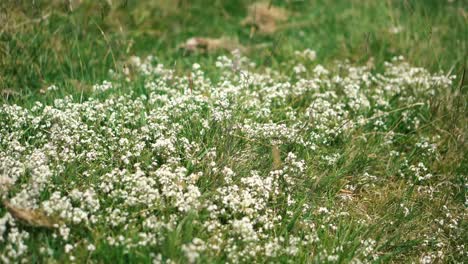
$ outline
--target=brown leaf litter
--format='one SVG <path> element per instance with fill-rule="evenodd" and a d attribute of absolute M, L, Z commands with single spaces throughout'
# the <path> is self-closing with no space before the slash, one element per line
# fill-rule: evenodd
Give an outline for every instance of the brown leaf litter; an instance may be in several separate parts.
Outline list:
<path fill-rule="evenodd" d="M 264 2 L 259 2 L 253 4 L 248 7 L 248 16 L 240 23 L 244 26 L 249 25 L 256 27 L 259 33 L 264 34 L 271 34 L 278 30 L 278 22 L 285 22 L 288 18 L 288 13 L 285 9 L 278 7 L 272 6 L 271 4 Z"/>
<path fill-rule="evenodd" d="M 20 95 L 20 93 L 11 89 L 5 88 L 7 89 L 2 89 L 0 92 L 1 95 L 7 99 L 10 97 L 12 97 Z"/>
<path fill-rule="evenodd" d="M 242 51 L 245 48 L 235 39 L 226 37 L 216 38 L 195 37 L 188 39 L 185 43 L 180 45 L 179 47 L 187 51 L 192 52 L 203 52 L 201 53 L 209 52 L 207 53 L 222 50 L 232 51 L 237 49 Z"/>
<path fill-rule="evenodd" d="M 3 201 L 3 204 L 12 217 L 21 222 L 27 225 L 35 227 L 54 228 L 57 223 L 51 218 L 45 215 L 42 211 L 22 208 L 17 207 L 13 205 L 7 201 Z"/>
<path fill-rule="evenodd" d="M 277 170 L 281 168 L 281 164 L 282 164 L 281 160 L 281 156 L 280 151 L 277 145 L 272 145 L 272 153 L 273 165 L 273 169 Z"/>

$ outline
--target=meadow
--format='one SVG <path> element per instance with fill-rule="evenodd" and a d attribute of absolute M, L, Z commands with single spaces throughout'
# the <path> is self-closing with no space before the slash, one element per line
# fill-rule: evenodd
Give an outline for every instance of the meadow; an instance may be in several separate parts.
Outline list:
<path fill-rule="evenodd" d="M 464 263 L 468 259 L 467 246 L 467 106 L 468 98 L 466 81 L 468 4 L 461 0 L 393 0 L 225 1 L 215 0 L 99 1 L 81 0 L 23 1 L 3 0 L 0 7 L 0 263 Z"/>

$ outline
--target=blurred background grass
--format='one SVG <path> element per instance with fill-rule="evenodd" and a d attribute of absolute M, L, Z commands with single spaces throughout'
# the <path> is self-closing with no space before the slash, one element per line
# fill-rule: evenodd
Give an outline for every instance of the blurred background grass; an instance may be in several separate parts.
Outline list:
<path fill-rule="evenodd" d="M 293 51 L 308 48 L 318 51 L 318 62 L 326 65 L 336 60 L 348 59 L 352 62 L 365 63 L 371 60 L 378 66 L 395 55 L 403 55 L 411 64 L 460 75 L 465 67 L 468 17 L 467 2 L 462 0 L 308 0 L 271 1 L 272 5 L 283 7 L 290 12 L 288 22 L 271 35 L 251 34 L 251 29 L 240 24 L 246 16 L 248 7 L 253 1 L 239 0 L 233 1 L 211 0 L 166 0 L 146 1 L 124 0 L 93 1 L 89 0 L 50 1 L 34 0 L 22 1 L 2 0 L 0 5 L 0 88 L 3 96 L 20 103 L 41 99 L 40 90 L 52 84 L 64 87 L 88 86 L 109 78 L 109 69 L 120 72 L 123 61 L 132 55 L 156 55 L 162 63 L 182 70 L 194 62 L 212 62 L 222 51 L 206 54 L 187 54 L 177 47 L 191 37 L 235 37 L 246 48 L 260 45 L 265 48 L 251 49 L 246 55 L 250 57 L 260 66 L 276 67 L 293 55 Z"/>

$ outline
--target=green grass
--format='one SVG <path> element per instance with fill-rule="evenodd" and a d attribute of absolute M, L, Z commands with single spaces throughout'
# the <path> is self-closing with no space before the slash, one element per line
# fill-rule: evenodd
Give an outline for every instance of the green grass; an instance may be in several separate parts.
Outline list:
<path fill-rule="evenodd" d="M 466 244 L 466 177 L 468 172 L 467 123 L 467 89 L 465 73 L 467 58 L 468 22 L 468 5 L 462 1 L 384 1 L 362 0 L 272 1 L 273 5 L 283 7 L 292 13 L 284 27 L 270 35 L 250 34 L 252 28 L 240 26 L 252 1 L 189 1 L 185 0 L 137 1 L 84 1 L 72 9 L 60 1 L 5 1 L 0 2 L 0 87 L 2 105 L 18 104 L 30 110 L 37 101 L 51 106 L 55 99 L 71 95 L 74 102 L 85 102 L 91 98 L 102 100 L 118 95 L 136 98 L 150 93 L 145 87 L 146 78 L 139 77 L 129 83 L 111 75 L 109 69 L 119 74 L 130 56 L 156 55 L 159 62 L 175 70 L 178 76 L 186 76 L 195 62 L 201 64 L 207 76 L 217 81 L 223 72 L 214 66 L 217 56 L 227 54 L 223 51 L 206 54 L 189 54 L 178 47 L 190 37 L 234 37 L 249 50 L 244 54 L 259 66 L 259 71 L 269 67 L 293 76 L 290 63 L 296 50 L 312 49 L 318 52 L 315 63 L 332 68 L 336 60 L 349 60 L 352 65 L 374 63 L 373 73 L 382 72 L 384 63 L 401 54 L 412 65 L 426 68 L 431 72 L 457 75 L 453 85 L 435 96 L 416 94 L 416 99 L 423 98 L 431 103 L 411 108 L 408 112 L 422 122 L 416 130 L 402 120 L 400 96 L 390 100 L 393 111 L 385 119 L 386 129 L 375 131 L 373 127 L 360 127 L 349 134 L 336 136 L 328 144 L 313 151 L 298 144 L 290 143 L 279 146 L 282 160 L 292 151 L 307 164 L 307 170 L 293 190 L 283 188 L 273 207 L 286 219 L 271 232 L 278 234 L 302 236 L 302 222 L 312 221 L 317 227 L 318 243 L 311 247 L 301 247 L 293 262 L 327 262 L 322 253 L 337 254 L 339 263 L 348 263 L 359 255 L 364 238 L 371 238 L 378 242 L 373 250 L 380 256 L 376 263 L 407 263 L 419 260 L 423 251 L 434 252 L 441 250 L 435 243 L 444 241 L 444 262 L 465 262 L 467 252 L 456 248 Z M 269 140 L 229 135 L 225 132 L 238 122 L 250 117 L 259 122 L 268 122 L 242 109 L 234 112 L 233 121 L 211 126 L 203 137 L 198 134 L 203 128 L 191 109 L 184 109 L 175 120 L 184 126 L 179 135 L 203 145 L 197 154 L 204 162 L 194 165 L 189 158 L 181 161 L 189 172 L 202 172 L 209 176 L 198 181 L 197 185 L 206 197 L 222 180 L 211 169 L 208 159 L 203 159 L 214 146 L 217 150 L 216 165 L 234 167 L 239 176 L 248 176 L 253 169 L 268 174 L 275 159 Z M 127 263 L 151 262 L 150 253 L 157 253 L 180 264 L 186 261 L 180 247 L 196 237 L 203 237 L 206 231 L 201 223 L 210 217 L 206 212 L 191 212 L 179 219 L 176 228 L 157 235 L 166 238 L 159 247 L 140 247 L 131 251 L 102 242 L 109 236 L 123 234 L 138 241 L 138 225 L 125 230 L 120 227 L 113 228 L 101 223 L 95 226 L 74 225 L 74 236 L 94 242 L 98 248 L 91 256 L 81 244 L 73 255 L 81 262 L 110 262 Z M 118 142 L 109 141 L 104 156 L 90 164 L 77 160 L 51 180 L 66 192 L 93 184 L 100 185 L 101 176 L 110 170 L 101 164 L 112 167 L 134 169 L 113 157 L 122 154 Z M 28 259 L 33 262 L 69 262 L 62 243 L 54 239 L 49 231 L 27 226 L 19 226 L 31 234 Z M 110 125 L 112 112 L 99 120 L 89 120 L 83 122 L 106 136 L 110 132 L 98 129 L 105 125 L 123 133 L 116 138 L 137 137 L 120 128 L 137 129 L 150 122 L 144 114 L 165 105 L 145 102 L 141 108 L 132 109 L 136 121 L 123 122 L 126 106 L 113 106 L 119 122 Z M 415 179 L 408 178 L 409 166 L 424 161 L 436 175 L 429 185 L 437 190 L 430 200 L 419 191 Z M 302 114 L 311 103 L 311 95 L 298 98 L 289 98 L 286 104 L 273 105 L 274 114 L 267 117 L 278 123 L 288 119 L 284 106 L 293 108 Z M 21 142 L 31 147 L 44 145 L 36 135 L 43 132 L 28 122 L 22 129 Z M 91 86 L 107 79 L 122 84 L 124 88 L 100 94 L 93 93 Z M 292 191 L 298 200 L 315 206 L 308 212 L 302 212 L 300 206 L 288 208 L 284 194 Z M 429 155 L 414 146 L 422 137 L 437 143 L 438 155 Z M 155 159 L 163 163 L 167 157 L 156 157 L 148 150 L 130 162 L 149 166 Z M 15 121 L 0 113 L 1 136 L 13 133 Z M 216 255 L 201 255 L 199 262 L 224 263 L 227 257 L 223 252 Z M 389 130 L 397 133 L 391 145 L 405 157 L 391 157 L 386 143 Z M 19 192 L 32 175 L 25 172 L 7 197 Z M 457 228 L 439 227 L 433 219 L 458 219 Z M 353 200 L 343 204 L 339 197 L 349 188 L 349 184 L 356 186 Z M 348 212 L 347 216 L 315 214 L 319 207 Z M 328 166 L 321 157 L 336 153 L 342 154 L 334 165 Z M 256 262 L 287 262 L 290 257 L 280 256 L 275 259 L 252 258 Z M 438 240 L 426 242 L 422 236 L 430 234 L 437 230 Z M 45 255 L 38 249 L 46 245 L 56 251 L 50 256 Z M 61 88 L 57 91 L 44 94 L 41 90 L 53 84 Z M 202 106 L 197 113 L 202 116 L 210 115 L 209 106 Z M 377 183 L 362 176 L 366 172 L 379 176 Z M 41 195 L 41 201 L 48 200 L 52 194 L 45 190 Z M 129 208 L 129 214 L 138 214 L 143 208 Z M 0 143 L 0 153 L 7 148 L 4 138 Z M 168 217 L 173 211 L 153 210 Z M 400 27 L 402 31 L 396 34 L 390 32 L 393 27 Z M 178 145 L 176 152 L 182 156 L 184 146 Z M 85 172 L 92 174 L 86 180 L 80 176 Z M 358 113 L 370 118 L 375 112 Z M 1 206 L 1 216 L 7 210 Z M 402 207 L 410 208 L 407 215 Z M 0 166 L 0 173 L 8 170 Z M 334 252 L 338 247 L 343 247 L 342 251 Z M 291 209 L 293 216 L 285 215 Z M 6 248 L 0 243 L 0 252 Z M 91 148 L 91 143 L 81 148 Z"/>
<path fill-rule="evenodd" d="M 366 62 L 373 57 L 376 66 L 396 55 L 404 55 L 411 64 L 435 70 L 450 71 L 460 75 L 466 61 L 467 17 L 466 5 L 461 1 L 409 1 L 276 1 L 272 3 L 288 8 L 292 13 L 286 28 L 268 36 L 254 35 L 251 39 L 249 27 L 241 27 L 240 23 L 246 14 L 246 7 L 251 1 L 116 1 L 112 7 L 105 1 L 86 1 L 71 11 L 68 6 L 60 1 L 34 1 L 35 6 L 28 1 L 8 1 L 2 1 L 0 8 L 4 26 L 0 32 L 0 88 L 13 90 L 20 93 L 20 101 L 41 99 L 37 91 L 51 84 L 74 86 L 76 81 L 90 85 L 108 78 L 108 70 L 121 71 L 121 63 L 131 55 L 142 55 L 155 54 L 164 63 L 182 71 L 194 62 L 212 61 L 217 54 L 189 56 L 177 47 L 190 37 L 198 36 L 215 38 L 225 36 L 237 37 L 243 45 L 250 47 L 260 43 L 270 45 L 265 49 L 253 49 L 248 55 L 261 65 L 277 67 L 291 56 L 292 51 L 311 48 L 317 51 L 320 62 L 326 65 L 335 60 L 348 59 L 353 62 Z M 389 31 L 393 27 L 402 27 L 402 33 L 392 35 Z"/>

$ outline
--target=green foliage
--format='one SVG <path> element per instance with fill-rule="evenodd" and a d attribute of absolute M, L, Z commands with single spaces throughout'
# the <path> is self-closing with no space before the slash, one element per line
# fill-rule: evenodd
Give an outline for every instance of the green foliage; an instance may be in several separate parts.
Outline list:
<path fill-rule="evenodd" d="M 468 170 L 467 125 L 467 92 L 466 77 L 468 9 L 464 1 L 401 1 L 347 0 L 271 1 L 272 5 L 283 7 L 291 13 L 288 21 L 277 31 L 271 35 L 252 34 L 252 28 L 240 25 L 252 1 L 193 0 L 122 1 L 18 1 L 0 1 L 0 97 L 0 157 L 9 156 L 13 137 L 31 153 L 0 165 L 0 177 L 9 172 L 11 162 L 27 163 L 26 157 L 49 142 L 48 133 L 57 125 L 79 142 L 72 151 L 79 153 L 92 149 L 104 154 L 88 162 L 85 156 L 69 161 L 55 160 L 49 164 L 57 172 L 50 176 L 50 184 L 38 197 L 40 202 L 48 201 L 57 189 L 66 194 L 75 189 L 82 190 L 101 185 L 103 176 L 115 169 L 132 172 L 136 163 L 146 171 L 154 171 L 169 159 L 164 153 L 146 149 L 126 162 L 120 159 L 139 136 L 162 131 L 198 144 L 200 148 L 189 155 L 184 141 L 174 141 L 175 149 L 171 153 L 188 174 L 200 172 L 205 176 L 195 181 L 203 202 L 212 198 L 225 179 L 211 166 L 234 168 L 236 173 L 235 184 L 242 185 L 241 179 L 255 170 L 266 176 L 274 166 L 271 138 L 234 132 L 235 126 L 249 119 L 255 124 L 284 124 L 290 128 L 297 124 L 298 138 L 314 141 L 315 149 L 290 140 L 277 146 L 283 162 L 290 151 L 306 164 L 306 169 L 291 188 L 283 176 L 279 180 L 281 193 L 267 201 L 272 210 L 285 219 L 267 234 L 305 238 L 308 234 L 304 223 L 313 223 L 316 242 L 308 246 L 300 246 L 294 258 L 282 255 L 270 259 L 260 257 L 249 259 L 258 262 L 329 262 L 348 263 L 359 258 L 369 261 L 406 263 L 421 260 L 423 251 L 435 255 L 441 250 L 445 254 L 438 261 L 463 262 L 467 254 L 459 246 L 465 244 L 466 175 Z M 168 90 L 148 87 L 148 83 L 159 79 L 139 74 L 131 67 L 130 82 L 124 73 L 131 56 L 155 55 L 157 62 L 174 71 L 174 78 L 159 83 L 178 90 L 168 96 L 181 97 L 192 93 L 203 98 L 212 98 L 218 89 L 203 86 L 210 82 L 217 85 L 226 72 L 214 66 L 217 58 L 227 52 L 189 53 L 179 48 L 190 37 L 235 37 L 246 49 L 244 55 L 256 64 L 255 73 L 264 73 L 266 69 L 278 70 L 281 74 L 271 74 L 275 82 L 296 82 L 302 78 L 294 74 L 295 52 L 309 48 L 317 51 L 317 59 L 311 64 L 304 63 L 308 70 L 306 78 L 315 77 L 308 73 L 317 63 L 341 73 L 335 62 L 347 60 L 352 64 L 368 65 L 373 75 L 383 74 L 386 62 L 402 54 L 410 64 L 444 75 L 457 75 L 450 87 L 435 85 L 424 93 L 415 85 L 407 85 L 408 93 L 385 97 L 388 107 L 371 102 L 374 107 L 355 110 L 345 107 L 352 123 L 362 117 L 366 122 L 348 133 L 324 134 L 307 119 L 316 90 L 295 96 L 285 89 L 287 96 L 274 99 L 268 106 L 270 115 L 259 117 L 256 106 L 249 110 L 243 108 L 251 98 L 244 93 L 228 99 L 236 102 L 232 119 L 211 123 L 207 129 L 200 122 L 212 114 L 216 100 L 198 101 L 190 99 L 168 109 L 168 119 L 154 117 L 169 103 L 146 100 L 152 96 L 169 94 Z M 77 260 L 91 262 L 148 263 L 159 254 L 178 263 L 188 261 L 182 248 L 196 238 L 209 239 L 204 223 L 211 217 L 207 210 L 189 211 L 179 215 L 176 208 L 157 205 L 150 208 L 141 205 L 127 208 L 132 220 L 125 228 L 104 223 L 70 225 L 77 241 L 73 254 Z M 29 232 L 27 259 L 33 262 L 70 262 L 63 242 L 47 231 L 24 226 L 10 227 Z M 109 244 L 109 237 L 118 239 L 121 234 L 134 242 L 139 240 L 143 220 L 153 216 L 168 223 L 173 215 L 180 216 L 173 227 L 157 229 L 158 244 L 129 248 Z M 66 124 L 66 118 L 43 115 L 44 105 L 52 105 L 69 116 L 76 116 L 87 131 Z M 20 176 L 6 197 L 15 197 L 28 183 L 34 169 L 28 168 Z M 187 83 L 194 63 L 202 64 L 205 78 L 199 85 Z M 199 256 L 198 262 L 222 263 L 228 260 L 227 253 L 221 252 Z M 120 88 L 96 93 L 92 86 L 109 79 Z M 346 90 L 338 85 L 330 88 L 319 87 L 321 95 L 331 89 L 343 100 L 347 100 Z M 270 94 L 252 84 L 248 90 L 262 102 Z M 216 219 L 221 223 L 242 219 L 242 214 L 228 212 Z M 112 208 L 125 201 L 112 198 L 101 200 L 101 208 Z M 54 146 L 65 150 L 72 143 L 62 138 L 53 138 Z M 426 168 L 434 174 L 420 185 L 418 171 Z M 167 126 L 149 131 L 138 130 L 154 124 Z M 95 244 L 96 250 L 91 253 L 84 242 Z M 336 118 L 330 126 L 347 126 Z M 432 152 L 426 144 L 437 144 L 437 152 Z M 25 107 L 20 110 L 4 110 L 14 105 Z M 46 91 L 52 84 L 61 88 L 55 91 Z M 321 135 L 319 140 L 310 139 L 315 132 Z M 226 232 L 218 236 L 226 240 L 231 235 Z M 80 143 L 90 137 L 102 140 Z M 52 254 L 44 253 L 41 248 L 52 249 Z M 428 235 L 436 233 L 437 239 L 427 239 Z M 6 252 L 6 245 L 0 244 L 0 252 Z M 181 127 L 174 129 L 167 119 Z M 291 207 L 288 199 L 299 201 Z M 451 226 L 447 223 L 454 219 L 459 222 Z M 5 215 L 6 209 L 1 206 L 0 215 Z M 80 104 L 89 103 L 90 111 Z M 125 189 L 125 182 L 115 188 Z M 305 204 L 312 206 L 303 210 Z"/>

